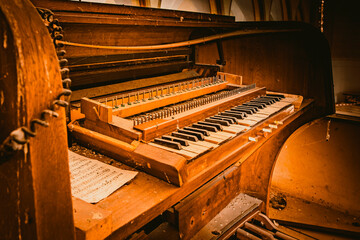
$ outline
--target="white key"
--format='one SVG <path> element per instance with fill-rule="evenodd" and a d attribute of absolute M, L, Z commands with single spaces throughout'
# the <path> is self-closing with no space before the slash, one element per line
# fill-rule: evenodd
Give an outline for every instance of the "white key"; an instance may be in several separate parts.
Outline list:
<path fill-rule="evenodd" d="M 222 132 L 210 132 L 210 136 L 213 137 L 221 139 L 226 140 L 230 138 L 230 136 L 225 136 L 220 133 Z"/>
<path fill-rule="evenodd" d="M 195 142 L 191 142 L 191 144 L 205 147 L 209 148 L 209 149 L 218 147 L 218 145 L 216 144 L 205 141 L 199 141 Z"/>
<path fill-rule="evenodd" d="M 198 154 L 200 154 L 208 150 L 210 148 L 206 148 L 202 146 L 197 145 L 193 145 L 192 142 L 189 142 L 189 146 L 182 146 L 183 150 L 184 150 Z"/>
<path fill-rule="evenodd" d="M 239 120 L 237 121 L 238 123 L 239 124 L 247 126 L 252 126 L 256 124 L 257 122 L 256 121 L 243 119 L 244 120 Z"/>
<path fill-rule="evenodd" d="M 205 141 L 216 144 L 219 144 L 225 141 L 227 139 L 220 139 L 215 137 L 209 136 L 205 136 Z"/>
<path fill-rule="evenodd" d="M 181 155 L 186 156 L 190 158 L 193 158 L 197 156 L 198 154 L 184 150 L 183 149 L 179 150 L 167 147 L 162 145 L 156 144 L 152 142 L 149 142 L 148 144 L 162 149 L 176 153 Z"/>
<path fill-rule="evenodd" d="M 266 115 L 260 114 L 254 113 L 256 114 L 249 115 L 247 116 L 252 116 L 263 119 L 266 119 L 268 117 Z"/>
<path fill-rule="evenodd" d="M 266 118 L 260 118 L 256 116 L 249 115 L 249 116 L 243 119 L 248 120 L 252 120 L 258 122 L 259 122 L 265 119 Z"/>
<path fill-rule="evenodd" d="M 217 134 L 228 138 L 232 138 L 236 136 L 236 134 L 234 134 L 222 131 L 218 131 Z"/>
<path fill-rule="evenodd" d="M 235 134 L 240 132 L 244 130 L 240 125 L 231 125 L 229 126 L 223 126 L 223 131 L 226 132 L 232 133 Z"/>

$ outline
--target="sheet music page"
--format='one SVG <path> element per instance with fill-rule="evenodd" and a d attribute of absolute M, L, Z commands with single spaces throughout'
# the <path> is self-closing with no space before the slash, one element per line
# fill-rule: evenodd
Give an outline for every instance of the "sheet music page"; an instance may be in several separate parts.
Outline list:
<path fill-rule="evenodd" d="M 69 161 L 71 180 L 71 188 L 73 196 L 89 203 L 96 203 L 105 198 L 136 176 L 137 172 L 133 171 L 123 170 L 104 163 L 97 160 L 88 158 L 73 152 L 69 150 Z"/>

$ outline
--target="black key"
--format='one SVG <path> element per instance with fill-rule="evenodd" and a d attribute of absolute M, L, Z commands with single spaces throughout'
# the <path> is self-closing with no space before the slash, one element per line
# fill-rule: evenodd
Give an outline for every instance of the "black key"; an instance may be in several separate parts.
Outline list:
<path fill-rule="evenodd" d="M 282 99 L 280 97 L 276 97 L 266 96 L 261 97 L 263 98 L 274 99 L 275 101 L 279 101 Z"/>
<path fill-rule="evenodd" d="M 202 133 L 188 130 L 183 129 L 179 129 L 178 132 L 181 133 L 182 133 L 195 136 L 200 140 L 203 141 L 204 139 L 204 135 Z"/>
<path fill-rule="evenodd" d="M 221 124 L 214 123 L 203 121 L 199 121 L 198 124 L 206 125 L 211 126 L 212 126 L 216 127 L 218 131 L 222 131 L 223 129 L 221 125 Z"/>
<path fill-rule="evenodd" d="M 259 99 L 254 99 L 249 102 L 255 102 L 264 103 L 268 105 L 270 105 L 276 102 L 274 101 L 276 100 L 270 99 L 265 99 L 257 98 Z"/>
<path fill-rule="evenodd" d="M 280 99 L 285 98 L 285 96 L 280 94 L 266 94 L 266 96 L 275 97 L 279 97 L 282 98 Z"/>
<path fill-rule="evenodd" d="M 218 124 L 220 124 L 222 126 L 230 126 L 230 124 L 226 121 L 221 120 L 217 119 L 208 118 L 204 120 L 206 121 L 205 122 L 213 123 Z"/>
<path fill-rule="evenodd" d="M 221 115 L 234 117 L 238 119 L 243 119 L 243 115 L 239 112 L 228 111 L 228 110 L 219 114 Z"/>
<path fill-rule="evenodd" d="M 212 116 L 212 117 L 207 118 L 211 120 L 215 120 L 224 121 L 229 125 L 222 125 L 225 126 L 230 126 L 230 124 L 233 124 L 233 120 L 232 119 L 219 117 Z"/>
<path fill-rule="evenodd" d="M 162 139 L 168 140 L 170 141 L 177 142 L 181 144 L 181 146 L 189 146 L 189 144 L 186 140 L 182 139 L 167 135 L 163 135 L 165 136 L 162 136 Z"/>
<path fill-rule="evenodd" d="M 178 150 L 181 150 L 182 148 L 180 143 L 167 140 L 158 138 L 155 138 L 154 141 L 154 143 L 165 146 L 171 148 Z"/>
<path fill-rule="evenodd" d="M 230 109 L 232 110 L 225 110 L 225 112 L 229 112 L 239 114 L 241 114 L 244 119 L 247 115 L 246 113 L 240 111 L 234 110 Z"/>
<path fill-rule="evenodd" d="M 188 130 L 190 131 L 202 133 L 204 136 L 210 136 L 210 133 L 206 130 L 197 128 L 189 127 L 184 127 L 184 130 Z"/>
<path fill-rule="evenodd" d="M 223 119 L 227 119 L 231 120 L 231 124 L 235 124 L 237 121 L 238 120 L 234 117 L 221 115 L 216 115 L 212 117 L 214 117 Z"/>
<path fill-rule="evenodd" d="M 243 117 L 247 117 L 247 113 L 246 110 L 239 109 L 233 108 L 230 110 L 233 112 L 237 112 L 241 113 Z"/>
<path fill-rule="evenodd" d="M 268 102 L 271 104 L 276 103 L 276 100 L 271 98 L 266 98 L 260 97 L 262 98 L 258 98 L 259 101 Z"/>
<path fill-rule="evenodd" d="M 197 140 L 198 142 L 198 138 L 195 136 L 183 133 L 175 132 L 174 131 L 171 135 L 175 137 L 176 137 L 192 141 L 196 142 Z"/>
<path fill-rule="evenodd" d="M 265 107 L 266 107 L 266 103 L 256 102 L 250 101 L 243 104 L 245 105 L 250 104 L 259 105 Z"/>
<path fill-rule="evenodd" d="M 258 107 L 258 108 L 262 109 L 266 108 L 261 104 L 248 103 L 244 103 L 243 105 L 250 106 Z"/>
<path fill-rule="evenodd" d="M 272 104 L 268 101 L 257 101 L 253 100 L 248 103 L 252 103 L 259 104 L 257 103 L 261 104 L 270 105 Z"/>
<path fill-rule="evenodd" d="M 197 123 L 192 125 L 193 128 L 204 129 L 211 132 L 216 132 L 218 131 L 216 127 L 207 125 L 204 125 L 202 124 Z"/>
<path fill-rule="evenodd" d="M 235 111 L 240 111 L 250 115 L 254 113 L 254 111 L 250 109 L 238 108 L 235 107 L 230 110 Z"/>
<path fill-rule="evenodd" d="M 253 114 L 254 113 L 256 112 L 260 109 L 257 108 L 259 107 L 253 106 L 240 105 L 240 106 L 233 107 L 239 109 L 244 109 L 251 110 Z"/>

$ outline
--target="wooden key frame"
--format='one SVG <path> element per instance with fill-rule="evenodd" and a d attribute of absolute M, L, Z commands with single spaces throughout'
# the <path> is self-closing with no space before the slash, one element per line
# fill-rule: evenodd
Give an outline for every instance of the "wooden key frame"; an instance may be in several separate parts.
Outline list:
<path fill-rule="evenodd" d="M 189 177 L 194 176 L 213 164 L 221 164 L 220 161 L 227 165 L 233 163 L 226 158 L 211 157 L 211 156 L 220 154 L 221 150 L 229 148 L 233 151 L 243 151 L 250 145 L 255 144 L 255 142 L 249 142 L 248 137 L 263 138 L 269 137 L 272 133 L 261 136 L 257 133 L 269 124 L 276 124 L 275 121 L 282 121 L 285 116 L 290 114 L 286 111 L 278 114 L 255 126 L 249 130 L 234 137 L 220 146 L 197 155 L 184 155 L 172 152 L 160 147 L 145 143 L 181 128 L 202 120 L 230 108 L 241 104 L 255 98 L 266 94 L 266 88 L 255 88 L 236 95 L 228 97 L 182 113 L 163 119 L 158 119 L 134 126 L 133 121 L 117 116 L 118 111 L 109 106 L 100 102 L 86 98 L 81 99 L 81 111 L 86 117 L 80 121 L 74 121 L 69 124 L 69 129 L 73 136 L 81 143 L 91 147 L 100 152 L 146 172 L 172 184 L 179 186 L 183 185 Z M 211 87 L 222 89 L 228 88 L 233 89 L 236 85 L 220 83 Z M 197 92 L 189 95 L 189 92 L 185 92 L 182 98 L 191 98 L 195 95 L 199 95 L 204 89 L 199 89 L 193 90 Z M 156 100 L 147 102 L 146 109 L 152 109 L 158 107 Z M 205 166 L 203 165 L 204 157 L 208 159 Z M 239 145 L 244 146 L 239 149 Z"/>

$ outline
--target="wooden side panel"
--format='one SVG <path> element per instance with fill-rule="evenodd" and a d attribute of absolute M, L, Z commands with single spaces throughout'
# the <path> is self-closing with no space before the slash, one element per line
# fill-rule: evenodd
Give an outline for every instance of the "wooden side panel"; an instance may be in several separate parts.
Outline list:
<path fill-rule="evenodd" d="M 265 144 L 250 155 L 246 161 L 242 163 L 240 172 L 241 178 L 240 177 L 241 186 L 240 184 L 241 191 L 249 195 L 260 199 L 265 203 L 263 211 L 268 211 L 269 205 L 269 196 L 271 177 L 277 155 L 283 144 L 290 135 L 300 126 L 312 119 L 315 113 L 313 109 L 302 114 L 296 119 L 285 126 L 281 130 L 276 132 Z M 255 177 L 256 181 L 253 181 Z"/>
<path fill-rule="evenodd" d="M 348 212 L 356 216 L 360 216 L 360 187 L 359 182 L 360 164 L 359 160 L 360 152 L 359 146 L 360 130 L 360 122 L 342 120 L 334 118 L 322 118 L 314 121 L 301 127 L 288 138 L 278 155 L 275 165 L 271 184 L 274 189 L 282 192 L 289 196 L 295 196 L 300 199 L 304 199 L 313 203 L 319 204 L 331 209 L 336 209 L 343 212 Z M 294 188 L 293 185 L 302 186 Z"/>
<path fill-rule="evenodd" d="M 6 218 L 1 217 L 0 237 L 14 239 L 51 239 L 55 236 L 60 239 L 74 239 L 74 229 L 68 160 L 67 145 L 67 138 L 65 122 L 65 112 L 63 108 L 54 108 L 59 115 L 58 119 L 46 116 L 49 127 L 35 126 L 36 134 L 23 149 L 1 160 L 0 172 L 1 182 L 5 182 L 5 192 L 1 191 L 1 202 L 0 211 L 5 213 Z M 23 126 L 30 128 L 30 121 L 34 119 L 41 119 L 42 111 L 50 108 L 52 103 L 62 91 L 62 87 L 58 61 L 53 45 L 46 28 L 36 10 L 29 1 L 16 0 L 12 1 L 0 1 L 1 39 L 2 37 L 0 52 L 8 54 L 10 62 L 6 63 L 1 62 L 1 90 L 3 103 L 7 107 L 6 111 L 1 110 L 1 126 L 6 129 L 5 135 L 17 128 Z M 8 95 L 6 85 L 11 87 Z M 0 135 L 3 143 L 4 135 Z"/>
<path fill-rule="evenodd" d="M 19 235 L 27 236 L 35 239 L 37 237 L 35 216 L 34 201 L 31 172 L 24 163 L 26 156 L 23 151 L 19 151 L 7 156 L 0 155 L 0 236 L 5 239 L 17 239 Z M 1 109 L 0 114 L 0 125 L 2 129 L 0 132 L 0 139 L 1 145 L 10 133 L 21 125 L 25 123 L 23 109 L 20 105 L 18 110 L 14 110 L 14 105 L 21 96 L 21 92 L 19 92 L 17 80 L 17 61 L 15 53 L 14 38 L 2 9 L 2 4 L 0 4 L 0 43 L 6 43 L 6 49 L 3 44 L 0 44 L 0 73 L 2 77 L 0 79 Z M 25 210 L 27 215 L 31 217 L 32 221 L 25 224 Z"/>

